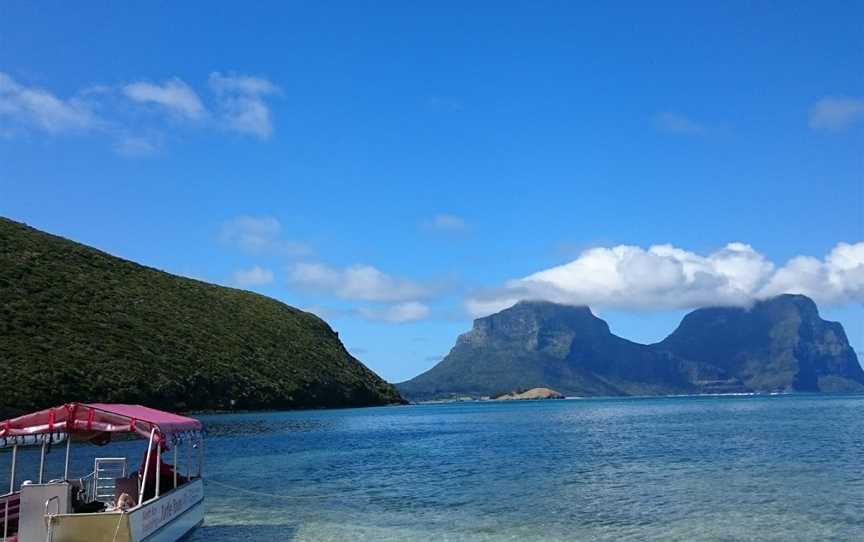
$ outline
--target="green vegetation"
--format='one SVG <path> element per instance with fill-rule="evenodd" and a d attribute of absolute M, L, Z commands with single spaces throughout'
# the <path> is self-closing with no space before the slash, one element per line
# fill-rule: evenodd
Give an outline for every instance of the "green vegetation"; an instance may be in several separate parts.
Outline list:
<path fill-rule="evenodd" d="M 179 277 L 137 264 L 0 217 L 0 411 L 28 410 L 71 401 L 139 403 L 172 410 L 277 409 L 376 405 L 403 402 L 398 392 L 348 353 L 333 330 L 318 317 L 257 294 Z"/>

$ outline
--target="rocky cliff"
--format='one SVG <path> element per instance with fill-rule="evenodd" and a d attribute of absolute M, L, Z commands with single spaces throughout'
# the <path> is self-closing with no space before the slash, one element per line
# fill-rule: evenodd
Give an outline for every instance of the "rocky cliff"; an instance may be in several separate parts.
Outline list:
<path fill-rule="evenodd" d="M 613 335 L 604 321 L 594 316 L 588 307 L 574 307 L 545 302 L 521 302 L 499 313 L 475 320 L 473 329 L 460 337 L 450 353 L 434 368 L 397 386 L 407 397 L 418 400 L 463 395 L 492 395 L 514 389 L 549 387 L 568 395 L 647 395 L 689 393 L 718 393 L 764 391 L 864 391 L 864 374 L 839 324 L 822 320 L 814 303 L 804 296 L 784 295 L 760 302 L 749 308 L 713 308 L 696 310 L 685 317 L 678 329 L 660 344 L 641 345 Z"/>

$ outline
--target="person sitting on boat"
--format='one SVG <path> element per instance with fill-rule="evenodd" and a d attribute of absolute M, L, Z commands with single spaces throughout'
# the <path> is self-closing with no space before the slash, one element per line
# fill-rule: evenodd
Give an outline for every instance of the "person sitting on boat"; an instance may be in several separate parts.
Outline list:
<path fill-rule="evenodd" d="M 138 471 L 139 477 L 144 477 L 145 470 L 147 473 L 145 482 L 144 497 L 144 502 L 154 497 L 156 493 L 156 489 L 157 455 L 154 450 L 150 455 L 150 467 L 145 469 L 147 459 L 146 454 Z M 158 467 L 160 494 L 174 489 L 175 472 L 172 466 L 160 459 Z M 176 472 L 177 487 L 186 483 L 188 479 Z"/>

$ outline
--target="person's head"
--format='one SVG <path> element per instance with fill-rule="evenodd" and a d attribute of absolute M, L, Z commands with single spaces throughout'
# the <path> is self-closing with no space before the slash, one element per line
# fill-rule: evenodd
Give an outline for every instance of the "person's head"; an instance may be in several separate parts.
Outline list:
<path fill-rule="evenodd" d="M 122 493 L 118 499 L 117 504 L 117 509 L 124 511 L 128 510 L 134 506 L 134 501 L 131 496 L 127 493 Z"/>

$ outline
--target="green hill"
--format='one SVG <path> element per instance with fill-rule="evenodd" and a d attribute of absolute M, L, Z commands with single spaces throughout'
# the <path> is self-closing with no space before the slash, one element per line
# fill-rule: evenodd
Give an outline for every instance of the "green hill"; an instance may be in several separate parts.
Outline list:
<path fill-rule="evenodd" d="M 106 254 L 91 248 L 0 217 L 0 412 L 33 409 L 71 401 L 139 403 L 172 410 L 223 409 L 275 409 L 377 405 L 403 402 L 398 392 L 348 353 L 333 330 L 318 317 L 258 294 L 179 277 Z"/>

